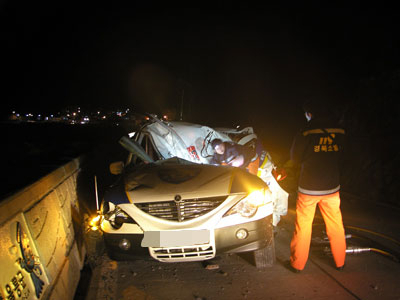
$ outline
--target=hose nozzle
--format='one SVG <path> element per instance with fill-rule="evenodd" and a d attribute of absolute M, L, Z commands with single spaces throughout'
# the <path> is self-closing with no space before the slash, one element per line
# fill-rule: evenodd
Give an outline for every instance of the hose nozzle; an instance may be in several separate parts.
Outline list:
<path fill-rule="evenodd" d="M 356 254 L 364 252 L 368 252 L 371 251 L 371 248 L 359 248 L 349 247 L 346 249 L 346 253 L 352 254 Z"/>
<path fill-rule="evenodd" d="M 368 252 L 371 251 L 371 248 L 361 248 L 350 247 L 346 248 L 346 253 L 351 254 L 356 254 L 364 252 Z M 332 255 L 331 249 L 329 247 L 325 247 L 324 250 L 325 254 L 330 255 Z"/>

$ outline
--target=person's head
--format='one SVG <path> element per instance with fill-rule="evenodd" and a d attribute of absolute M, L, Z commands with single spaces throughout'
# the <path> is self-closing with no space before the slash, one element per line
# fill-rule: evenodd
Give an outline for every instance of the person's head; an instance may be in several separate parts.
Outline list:
<path fill-rule="evenodd" d="M 211 143 L 212 147 L 217 154 L 224 154 L 225 150 L 225 145 L 222 140 L 217 138 L 218 139 L 214 139 Z"/>

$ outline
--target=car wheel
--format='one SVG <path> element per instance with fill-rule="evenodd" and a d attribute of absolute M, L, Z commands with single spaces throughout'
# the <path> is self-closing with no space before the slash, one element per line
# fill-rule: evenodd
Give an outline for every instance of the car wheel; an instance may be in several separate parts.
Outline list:
<path fill-rule="evenodd" d="M 274 265 L 276 259 L 275 252 L 275 246 L 274 239 L 272 236 L 269 242 L 265 248 L 258 250 L 257 250 L 253 252 L 254 256 L 255 265 L 257 269 L 264 269 L 270 267 Z"/>

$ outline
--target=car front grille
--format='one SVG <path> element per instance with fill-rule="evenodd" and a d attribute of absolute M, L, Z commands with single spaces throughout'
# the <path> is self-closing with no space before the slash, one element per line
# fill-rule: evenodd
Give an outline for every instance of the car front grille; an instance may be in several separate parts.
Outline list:
<path fill-rule="evenodd" d="M 187 247 L 160 248 L 155 248 L 149 247 L 150 255 L 157 260 L 164 262 L 171 262 L 194 261 L 200 261 L 208 259 L 215 257 L 215 248 L 211 244 L 207 244 L 207 245 Z"/>
<path fill-rule="evenodd" d="M 196 218 L 205 214 L 211 211 L 220 205 L 228 196 L 219 196 L 221 197 L 200 198 L 190 199 L 186 199 L 178 201 L 151 202 L 145 203 L 135 203 L 136 206 L 143 211 L 155 217 L 168 220 L 180 222 Z"/>

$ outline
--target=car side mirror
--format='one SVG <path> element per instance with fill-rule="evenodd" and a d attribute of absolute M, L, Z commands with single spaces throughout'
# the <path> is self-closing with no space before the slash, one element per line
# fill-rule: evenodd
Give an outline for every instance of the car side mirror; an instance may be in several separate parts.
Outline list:
<path fill-rule="evenodd" d="M 111 174 L 116 175 L 118 175 L 122 173 L 124 168 L 124 163 L 122 161 L 118 161 L 110 164 L 109 167 Z"/>

